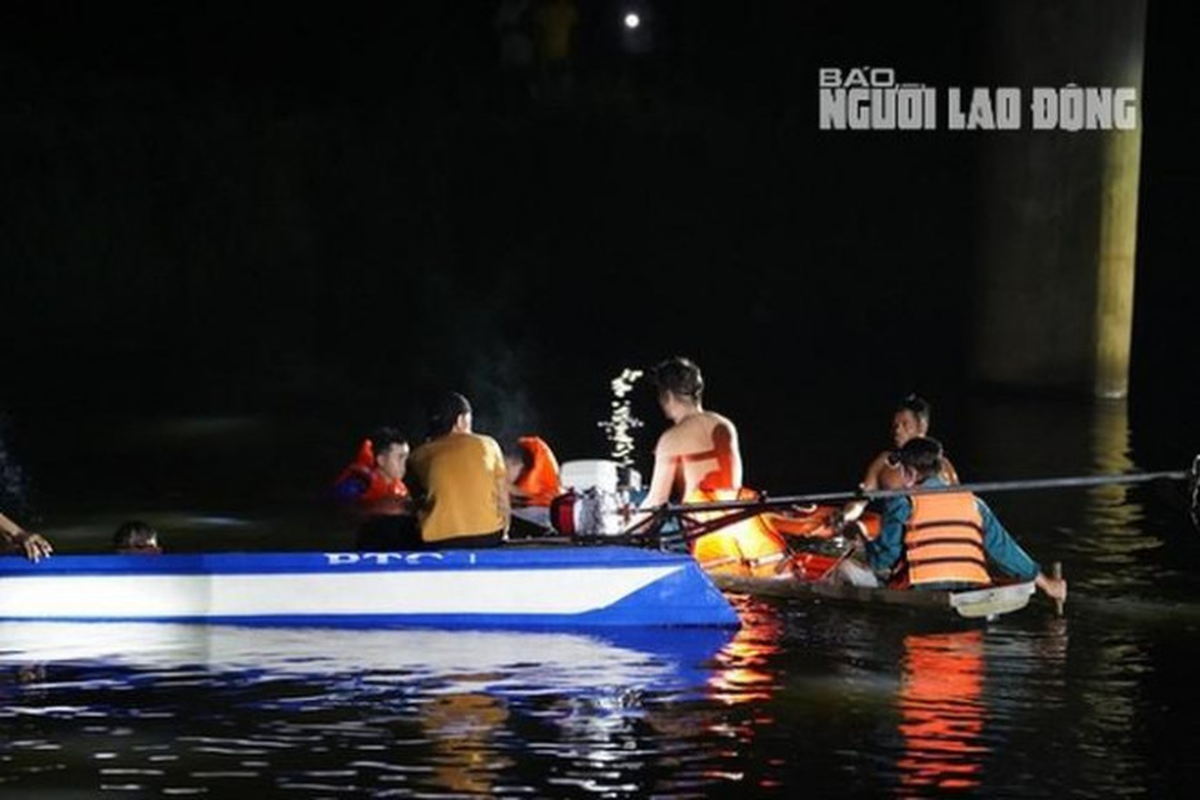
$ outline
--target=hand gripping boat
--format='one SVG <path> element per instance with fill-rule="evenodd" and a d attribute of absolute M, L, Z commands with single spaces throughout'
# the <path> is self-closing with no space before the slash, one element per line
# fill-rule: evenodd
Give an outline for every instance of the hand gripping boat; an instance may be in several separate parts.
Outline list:
<path fill-rule="evenodd" d="M 485 627 L 558 629 L 639 626 L 737 626 L 740 620 L 732 606 L 690 556 L 614 546 L 610 547 L 525 547 L 433 552 L 329 552 L 55 556 L 35 564 L 16 557 L 0 558 L 0 620 L 115 621 L 158 621 L 280 625 Z"/>

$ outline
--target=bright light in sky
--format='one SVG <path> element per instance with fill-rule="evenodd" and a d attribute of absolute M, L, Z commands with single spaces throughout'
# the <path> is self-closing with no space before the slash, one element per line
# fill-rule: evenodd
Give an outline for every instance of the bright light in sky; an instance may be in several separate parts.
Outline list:
<path fill-rule="evenodd" d="M 624 18 L 624 23 L 627 28 L 634 29 L 640 25 L 640 18 L 638 14 L 634 13 L 628 13 Z"/>

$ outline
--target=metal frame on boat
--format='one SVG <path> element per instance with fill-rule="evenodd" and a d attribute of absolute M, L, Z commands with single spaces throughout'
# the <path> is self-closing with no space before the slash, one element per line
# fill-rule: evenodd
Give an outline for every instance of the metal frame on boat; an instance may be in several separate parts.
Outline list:
<path fill-rule="evenodd" d="M 253 553 L 55 556 L 36 564 L 17 558 L 0 559 L 0 620 L 151 621 L 294 625 L 560 628 L 642 626 L 738 626 L 737 612 L 690 556 L 613 545 L 609 547 L 529 547 L 455 551 L 397 552 Z"/>

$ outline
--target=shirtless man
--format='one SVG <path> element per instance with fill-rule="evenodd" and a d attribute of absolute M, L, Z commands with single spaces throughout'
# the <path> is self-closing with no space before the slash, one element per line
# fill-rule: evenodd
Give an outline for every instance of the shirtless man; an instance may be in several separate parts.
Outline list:
<path fill-rule="evenodd" d="M 893 413 L 891 427 L 893 447 L 880 452 L 869 464 L 859 487 L 862 491 L 887 490 L 901 488 L 903 483 L 898 456 L 899 451 L 911 439 L 928 436 L 930 420 L 930 404 L 918 395 L 910 393 L 898 403 Z M 835 528 L 858 519 L 867 508 L 868 502 L 855 499 L 846 504 L 830 521 Z M 939 477 L 948 485 L 961 483 L 952 462 L 943 455 L 941 459 L 942 471 Z"/>
<path fill-rule="evenodd" d="M 736 428 L 728 418 L 702 408 L 703 380 L 698 366 L 687 358 L 676 357 L 658 364 L 651 373 L 658 390 L 658 400 L 664 414 L 674 424 L 661 435 L 656 446 L 653 472 L 648 492 L 639 507 L 647 509 L 675 500 L 684 500 L 697 490 L 737 489 L 741 487 L 743 470 Z"/>
<path fill-rule="evenodd" d="M 894 412 L 891 426 L 894 448 L 885 450 L 878 454 L 868 467 L 860 485 L 862 489 L 869 491 L 881 488 L 893 488 L 881 485 L 886 482 L 895 482 L 897 476 L 891 476 L 891 481 L 885 481 L 885 473 L 897 471 L 899 466 L 896 455 L 903 446 L 911 439 L 928 435 L 930 422 L 930 404 L 922 398 L 914 394 L 910 394 L 900 401 Z M 948 484 L 956 484 L 960 482 L 956 471 L 948 458 L 942 457 L 942 480 Z"/>

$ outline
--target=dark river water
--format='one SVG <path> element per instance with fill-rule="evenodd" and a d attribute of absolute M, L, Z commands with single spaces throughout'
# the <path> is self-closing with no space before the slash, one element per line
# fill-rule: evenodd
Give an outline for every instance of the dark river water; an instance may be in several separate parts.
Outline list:
<path fill-rule="evenodd" d="M 1200 596 L 1194 571 L 1200 538 L 1188 523 L 1181 485 L 997 493 L 987 499 L 1037 560 L 1063 562 L 1071 593 L 1062 618 L 1039 596 L 1027 609 L 991 622 L 959 623 L 911 611 L 734 597 L 745 623 L 739 631 L 629 632 L 617 635 L 518 632 L 360 631 L 155 625 L 0 624 L 0 798 L 105 796 L 486 797 L 941 796 L 1178 796 L 1199 780 L 1200 702 L 1192 688 Z M 152 421 L 11 419 L 9 437 L 22 452 L 38 522 L 62 551 L 101 551 L 120 520 L 141 516 L 157 525 L 169 550 L 345 547 L 349 528 L 313 498 L 354 449 L 344 430 L 328 430 L 316 416 L 307 419 L 185 418 Z M 1198 438 L 1151 415 L 1133 425 L 1124 403 L 988 401 L 943 416 L 940 428 L 965 479 L 991 480 L 1186 468 Z M 758 432 L 771 420 L 742 423 L 748 474 L 776 493 L 844 489 L 881 443 L 876 425 L 858 440 L 810 432 L 812 459 L 794 465 L 783 452 L 803 434 L 769 437 Z"/>

